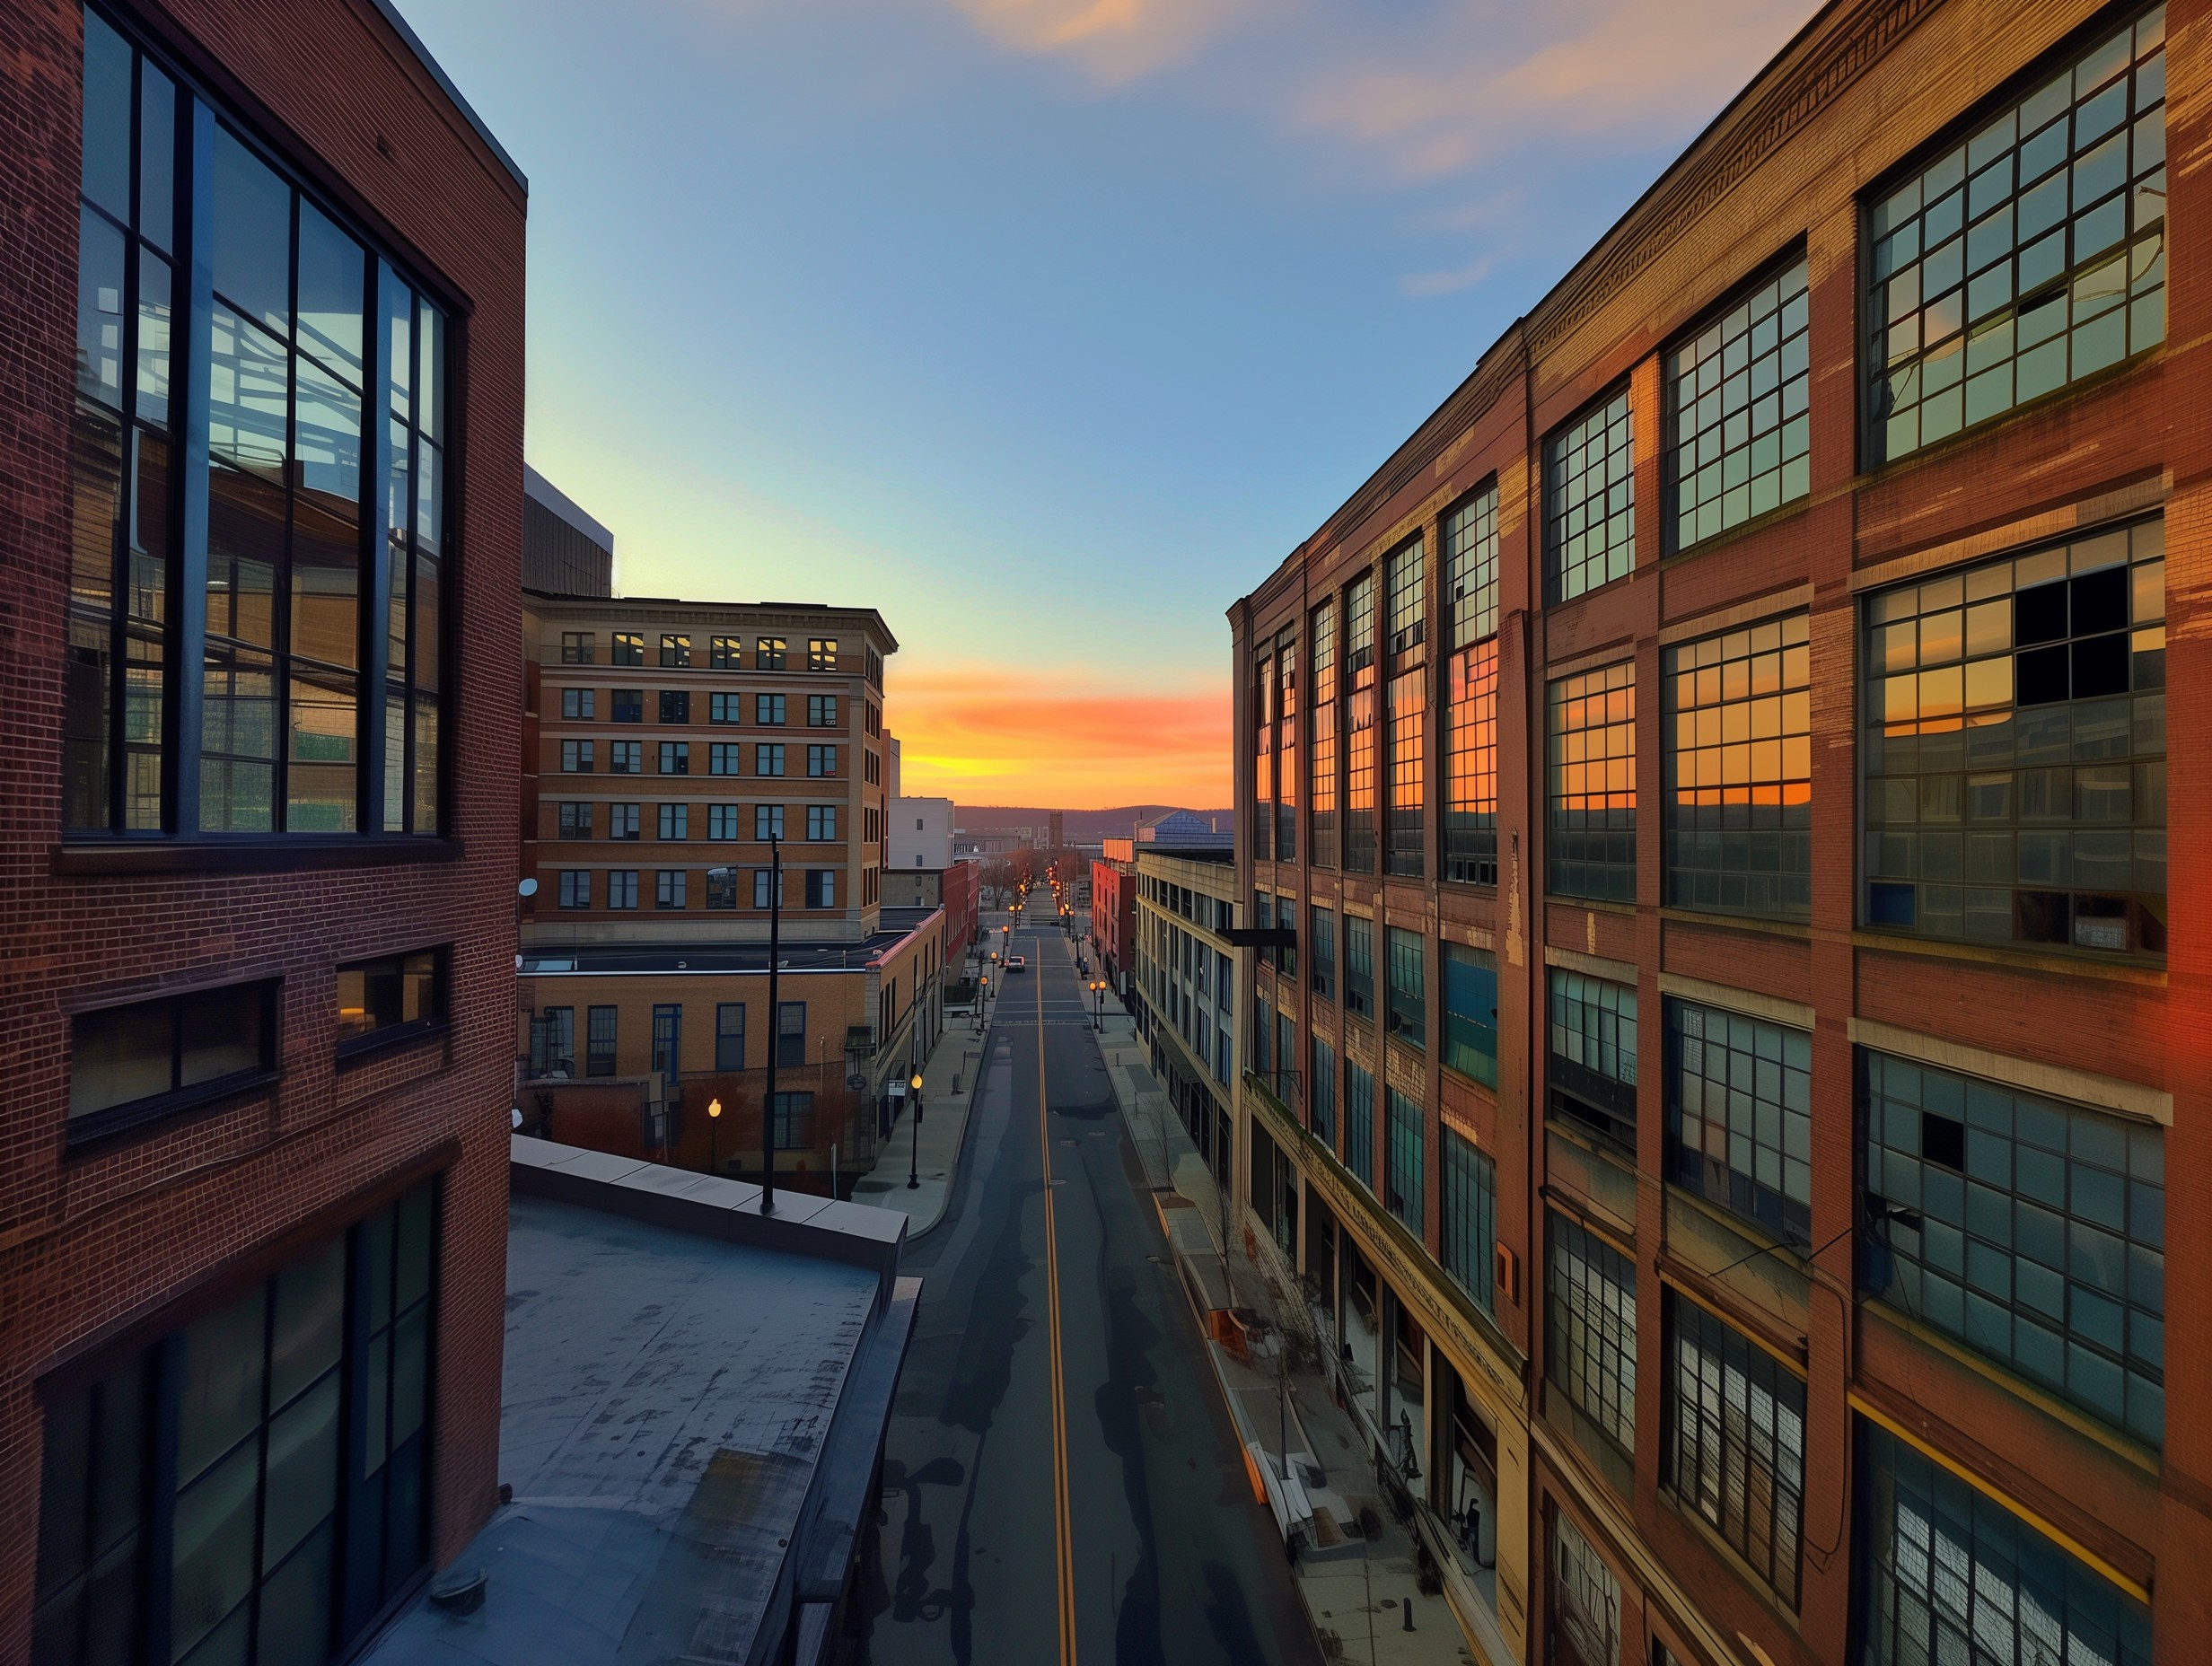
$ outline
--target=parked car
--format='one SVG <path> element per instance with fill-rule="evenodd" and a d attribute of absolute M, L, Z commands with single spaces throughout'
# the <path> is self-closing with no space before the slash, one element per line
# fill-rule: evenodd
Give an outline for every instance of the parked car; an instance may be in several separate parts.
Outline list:
<path fill-rule="evenodd" d="M 1015 973 L 1026 973 L 1027 968 L 1025 957 L 1018 954 L 1010 957 L 1007 962 L 1007 971 L 1010 975 Z"/>

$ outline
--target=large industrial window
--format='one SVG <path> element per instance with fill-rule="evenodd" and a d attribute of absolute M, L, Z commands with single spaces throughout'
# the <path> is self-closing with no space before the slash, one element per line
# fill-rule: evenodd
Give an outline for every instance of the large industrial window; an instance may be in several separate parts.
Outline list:
<path fill-rule="evenodd" d="M 1337 655 L 1334 606 L 1325 603 L 1312 612 L 1309 637 L 1310 675 L 1307 706 L 1310 732 L 1308 744 L 1310 860 L 1314 867 L 1335 867 L 1339 855 L 1337 817 L 1338 713 Z"/>
<path fill-rule="evenodd" d="M 1425 820 L 1428 674 L 1425 667 L 1417 666 L 1391 679 L 1386 689 L 1389 731 L 1389 787 L 1387 872 L 1394 875 L 1420 877 L 1425 868 Z"/>
<path fill-rule="evenodd" d="M 1497 617 L 1497 488 L 1494 480 L 1445 513 L 1441 522 L 1445 560 L 1445 603 L 1448 612 L 1448 643 L 1455 650 L 1496 635 Z"/>
<path fill-rule="evenodd" d="M 1630 1153 L 1636 1151 L 1636 1127 L 1637 995 L 1633 987 L 1558 968 L 1549 969 L 1549 1074 L 1551 1111 L 1567 1116 Z"/>
<path fill-rule="evenodd" d="M 1388 1033 L 1415 1048 L 1426 1048 L 1426 995 L 1425 939 L 1418 933 L 1390 926 L 1385 930 L 1388 961 Z"/>
<path fill-rule="evenodd" d="M 1620 1656 L 1620 1593 L 1618 1580 L 1566 1513 L 1554 1507 L 1550 1578 L 1547 1582 L 1550 1625 L 1549 1666 L 1615 1666 Z"/>
<path fill-rule="evenodd" d="M 1314 1136 L 1332 1151 L 1336 1144 L 1336 1090 L 1334 1049 L 1326 1039 L 1315 1035 L 1311 1040 L 1311 1078 L 1308 1095 L 1309 1126 Z"/>
<path fill-rule="evenodd" d="M 672 1085 L 681 1070 L 681 1032 L 683 1010 L 680 1003 L 654 1005 L 652 1018 L 652 1042 L 650 1068 L 669 1077 Z"/>
<path fill-rule="evenodd" d="M 1420 1103 L 1393 1088 L 1387 1091 L 1388 1134 L 1388 1208 L 1418 1239 L 1425 1233 L 1425 1129 Z"/>
<path fill-rule="evenodd" d="M 1808 495 L 1808 311 L 1806 261 L 1800 252 L 1781 270 L 1756 282 L 1719 317 L 1668 353 L 1662 372 L 1670 436 L 1666 475 L 1673 548 L 1680 550 Z"/>
<path fill-rule="evenodd" d="M 1859 1490 L 1861 1576 L 1865 1595 L 1863 1657 L 1867 1666 L 1911 1666 L 1955 1661 L 2005 1666 L 2040 1666 L 2045 1662 L 2096 1666 L 2152 1666 L 2154 1634 L 2150 1609 L 1986 1493 L 1879 1426 L 1862 1420 Z"/>
<path fill-rule="evenodd" d="M 1868 451 L 1871 460 L 1900 458 L 2155 346 L 2164 338 L 2165 232 L 2165 7 L 2153 7 L 2057 67 L 2039 86 L 1869 206 Z"/>
<path fill-rule="evenodd" d="M 1811 1037 L 1807 1031 L 1673 997 L 1665 1001 L 1669 1176 L 1688 1189 L 1800 1245 L 1810 1245 Z"/>
<path fill-rule="evenodd" d="M 619 1009 L 611 1004 L 589 1006 L 587 1016 L 587 1075 L 592 1077 L 613 1076 L 617 1067 L 617 1030 Z"/>
<path fill-rule="evenodd" d="M 1633 423 L 1628 388 L 1625 384 L 1554 434 L 1545 442 L 1543 465 L 1544 562 L 1546 601 L 1560 603 L 1628 574 L 1635 564 Z"/>
<path fill-rule="evenodd" d="M 1634 1451 L 1636 1406 L 1636 1268 L 1628 1258 L 1567 1216 L 1548 1211 L 1548 1298 L 1547 1380 L 1596 1425 L 1598 1432 L 1628 1455 Z"/>
<path fill-rule="evenodd" d="M 1549 837 L 1548 889 L 1554 894 L 1631 903 L 1635 900 L 1636 790 L 1634 662 L 1622 662 L 1553 680 L 1548 684 Z"/>
<path fill-rule="evenodd" d="M 1443 1148 L 1441 1243 L 1443 1267 L 1483 1311 L 1495 1315 L 1495 1265 L 1493 1253 L 1497 1237 L 1497 1183 L 1495 1161 L 1448 1126 L 1441 1129 Z"/>
<path fill-rule="evenodd" d="M 1446 751 L 1447 783 L 1443 829 L 1443 877 L 1458 882 L 1497 884 L 1497 647 L 1494 636 L 1454 653 L 1449 667 Z"/>
<path fill-rule="evenodd" d="M 1998 1359 L 2033 1381 L 2159 1446 L 2164 1439 L 2164 1130 L 1875 1051 L 1862 1050 L 1866 1189 L 1887 1213 L 1866 1265 L 1868 1287 L 1887 1302 Z"/>
<path fill-rule="evenodd" d="M 1810 917 L 1811 815 L 1808 620 L 1799 613 L 1663 650 L 1665 879 L 1668 902 L 1680 907 L 1796 919 Z"/>
<path fill-rule="evenodd" d="M 1276 680 L 1272 653 L 1263 652 L 1253 666 L 1251 719 L 1253 729 L 1252 851 L 1257 858 L 1264 860 L 1272 857 L 1275 826 L 1276 775 L 1274 706 L 1276 696 Z M 1261 645 L 1263 650 L 1271 647 L 1271 638 Z"/>
<path fill-rule="evenodd" d="M 1371 1015 L 1374 1010 L 1374 944 L 1373 922 L 1365 917 L 1347 914 L 1345 917 L 1346 955 L 1344 1004 L 1347 1014 Z"/>
<path fill-rule="evenodd" d="M 1345 1132 L 1344 1162 L 1354 1177 L 1372 1190 L 1374 1187 L 1374 1080 L 1371 1073 L 1348 1057 L 1345 1061 Z"/>
<path fill-rule="evenodd" d="M 716 1005 L 715 1050 L 715 1068 L 719 1071 L 741 1071 L 746 1068 L 745 1051 L 745 1004 L 742 1003 L 723 1003 Z"/>
<path fill-rule="evenodd" d="M 1335 915 L 1329 909 L 1316 903 L 1310 910 L 1309 944 L 1310 983 L 1313 992 L 1323 998 L 1333 998 L 1336 980 Z"/>
<path fill-rule="evenodd" d="M 1738 1331 L 1697 1304 L 1670 1292 L 1666 1297 L 1668 1362 L 1662 1476 L 1681 1506 L 1704 1520 L 1789 1607 L 1797 1607 L 1804 1467 L 1805 1383 Z"/>
<path fill-rule="evenodd" d="M 1940 937 L 2148 955 L 2164 954 L 2167 940 L 2164 523 L 2154 520 L 1924 581 L 1869 598 L 1865 609 L 1865 919 L 1870 926 Z"/>
<path fill-rule="evenodd" d="M 47 1401 L 31 1658 L 80 1666 L 122 1660 L 321 1662 L 356 1640 L 427 1563 L 432 1499 L 430 1450 L 437 1252 L 433 1188 L 426 1183 L 365 1221 L 317 1245 L 186 1327 L 131 1356 L 92 1382 Z"/>
<path fill-rule="evenodd" d="M 1388 618 L 1388 654 L 1391 659 L 1418 648 L 1425 640 L 1426 564 L 1423 541 L 1417 536 L 1385 559 Z"/>
<path fill-rule="evenodd" d="M 1298 702 L 1296 682 L 1297 653 L 1295 629 L 1286 628 L 1277 637 L 1275 662 L 1277 679 L 1277 800 L 1274 855 L 1277 861 L 1295 861 L 1297 855 L 1297 806 L 1300 781 L 1297 741 Z"/>
<path fill-rule="evenodd" d="M 1448 942 L 1443 945 L 1443 1063 L 1455 1071 L 1493 1088 L 1497 1084 L 1497 978 L 1494 954 Z"/>
<path fill-rule="evenodd" d="M 1379 829 L 1377 817 L 1378 759 L 1378 672 L 1374 661 L 1375 607 L 1374 577 L 1371 571 L 1356 580 L 1348 590 L 1347 604 L 1345 728 L 1347 740 L 1344 866 L 1347 872 L 1375 872 Z"/>
<path fill-rule="evenodd" d="M 359 236 L 218 116 L 206 125 L 201 99 L 90 11 L 85 13 L 75 408 L 70 441 L 74 543 L 63 687 L 63 826 L 72 834 L 435 834 L 441 829 L 440 748 L 444 736 L 445 318 Z M 173 334 L 207 399 L 202 416 L 171 373 Z"/>

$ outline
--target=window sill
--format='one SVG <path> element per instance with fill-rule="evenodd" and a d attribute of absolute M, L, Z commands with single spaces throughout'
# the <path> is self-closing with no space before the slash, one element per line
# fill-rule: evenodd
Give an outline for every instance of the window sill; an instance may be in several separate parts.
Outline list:
<path fill-rule="evenodd" d="M 2164 961 L 2102 954 L 2094 951 L 2040 952 L 2036 951 L 1930 938 L 1859 926 L 1849 936 L 1853 947 L 1962 961 L 2009 970 L 2017 969 L 2097 978 L 2164 989 L 2169 979 Z"/>
<path fill-rule="evenodd" d="M 70 1118 L 64 1131 L 66 1154 L 75 1156 L 153 1124 L 168 1122 L 190 1114 L 217 1109 L 228 1101 L 256 1092 L 277 1082 L 282 1072 L 270 1066 L 231 1075 L 161 1096 Z"/>
<path fill-rule="evenodd" d="M 252 836 L 238 838 L 118 838 L 64 843 L 53 848 L 51 872 L 58 878 L 193 872 L 271 872 L 453 862 L 464 856 L 465 844 L 457 838 L 405 836 Z"/>
<path fill-rule="evenodd" d="M 1813 931 L 1809 922 L 1778 919 L 1771 916 L 1695 910 L 1673 906 L 1663 906 L 1658 910 L 1662 921 L 1756 933 L 1810 942 Z"/>
<path fill-rule="evenodd" d="M 432 1039 L 443 1040 L 450 1031 L 450 1022 L 445 1017 L 385 1028 L 338 1044 L 335 1067 L 342 1074 L 371 1059 Z"/>
<path fill-rule="evenodd" d="M 1808 494 L 1737 524 L 1711 534 L 1690 545 L 1669 550 L 1658 563 L 1663 571 L 1705 557 L 1756 535 L 1770 527 L 1806 513 L 1815 500 Z"/>
<path fill-rule="evenodd" d="M 1638 905 L 1609 899 L 1580 897 L 1546 890 L 1543 894 L 1547 903 L 1585 908 L 1592 911 L 1632 917 L 1638 912 Z"/>

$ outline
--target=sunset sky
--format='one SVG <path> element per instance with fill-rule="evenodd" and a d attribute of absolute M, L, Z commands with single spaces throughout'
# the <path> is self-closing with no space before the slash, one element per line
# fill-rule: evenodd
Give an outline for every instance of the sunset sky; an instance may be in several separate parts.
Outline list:
<path fill-rule="evenodd" d="M 891 667 L 887 720 L 902 742 L 906 790 L 978 803 L 1230 802 L 1227 609 L 1343 500 L 1813 12 L 1813 0 L 398 0 L 401 10 L 531 178 L 529 457 L 616 534 L 622 592 L 877 606 L 903 645 Z"/>

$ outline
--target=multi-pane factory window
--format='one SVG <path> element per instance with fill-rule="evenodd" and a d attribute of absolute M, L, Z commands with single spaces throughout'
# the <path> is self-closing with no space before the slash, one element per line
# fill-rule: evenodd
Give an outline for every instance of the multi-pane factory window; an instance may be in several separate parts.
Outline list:
<path fill-rule="evenodd" d="M 95 13 L 85 12 L 75 409 L 69 438 L 73 547 L 62 688 L 62 821 L 70 834 L 436 834 L 441 828 L 444 601 L 450 580 L 445 516 L 445 319 L 353 231 Z M 172 329 L 206 404 L 171 379 Z M 204 117 L 213 137 L 204 149 L 191 141 Z"/>
<path fill-rule="evenodd" d="M 1632 903 L 1635 899 L 1635 694 L 1633 662 L 1621 662 L 1553 680 L 1548 686 L 1549 837 L 1548 888 L 1553 894 Z"/>
<path fill-rule="evenodd" d="M 1255 857 L 1265 861 L 1272 856 L 1275 825 L 1276 762 L 1274 754 L 1276 681 L 1272 654 L 1264 653 L 1255 662 L 1251 694 L 1251 716 L 1253 737 L 1252 848 Z"/>
<path fill-rule="evenodd" d="M 1869 926 L 1931 936 L 2159 956 L 2167 946 L 2164 523 L 2151 520 L 1872 596 L 1865 605 L 1865 911 Z"/>
<path fill-rule="evenodd" d="M 1374 975 L 1373 921 L 1365 917 L 1347 914 L 1344 920 L 1346 945 L 1344 1004 L 1348 1014 L 1365 1016 L 1374 1012 Z"/>
<path fill-rule="evenodd" d="M 1441 1241 L 1442 1266 L 1484 1312 L 1495 1314 L 1495 1267 L 1493 1252 L 1497 1235 L 1497 1184 L 1495 1162 L 1471 1142 L 1446 1126 L 1442 1130 L 1443 1153 Z"/>
<path fill-rule="evenodd" d="M 1297 859 L 1297 809 L 1299 773 L 1297 738 L 1298 704 L 1296 683 L 1297 652 L 1295 631 L 1286 628 L 1278 635 L 1276 646 L 1277 741 L 1276 750 L 1277 770 L 1277 802 L 1274 849 L 1277 861 L 1290 862 Z"/>
<path fill-rule="evenodd" d="M 1336 1090 L 1334 1049 L 1326 1039 L 1315 1035 L 1311 1040 L 1311 1079 L 1308 1091 L 1309 1125 L 1314 1136 L 1333 1151 L 1336 1136 Z"/>
<path fill-rule="evenodd" d="M 1497 627 L 1497 488 L 1494 480 L 1445 513 L 1441 524 L 1445 559 L 1445 601 L 1449 615 L 1448 645 L 1457 650 L 1495 635 Z"/>
<path fill-rule="evenodd" d="M 616 1074 L 619 1007 L 611 1005 L 592 1005 L 587 1012 L 587 1077 L 605 1077 Z"/>
<path fill-rule="evenodd" d="M 2155 346 L 2164 338 L 2165 231 L 2165 8 L 2159 4 L 2060 65 L 2032 91 L 1870 206 L 1868 215 L 1868 454 L 1875 461 L 1902 457 Z"/>
<path fill-rule="evenodd" d="M 1333 868 L 1338 863 L 1338 675 L 1334 606 L 1326 602 L 1312 613 L 1309 632 L 1310 677 L 1307 705 L 1310 734 L 1308 740 L 1310 861 L 1313 866 Z"/>
<path fill-rule="evenodd" d="M 2164 1442 L 2164 1130 L 1873 1050 L 1862 1050 L 1866 1189 L 1887 1209 L 1867 1282 L 1880 1298 L 2004 1363 L 2045 1389 L 2083 1406 L 2155 1446 Z"/>
<path fill-rule="evenodd" d="M 1387 1091 L 1389 1164 L 1387 1206 L 1392 1214 L 1418 1239 L 1425 1235 L 1425 1135 L 1423 1113 L 1419 1102 L 1393 1088 Z"/>
<path fill-rule="evenodd" d="M 1310 981 L 1314 993 L 1324 998 L 1332 998 L 1335 991 L 1336 960 L 1334 914 L 1329 909 L 1316 903 L 1310 908 L 1309 949 Z"/>
<path fill-rule="evenodd" d="M 1443 830 L 1443 878 L 1462 883 L 1497 884 L 1497 647 L 1494 636 L 1456 653 L 1449 664 L 1446 795 Z"/>
<path fill-rule="evenodd" d="M 1636 1148 L 1637 995 L 1633 987 L 1556 967 L 1549 969 L 1548 1072 L 1551 1110 L 1567 1116 L 1632 1153 Z"/>
<path fill-rule="evenodd" d="M 1719 317 L 1668 353 L 1662 373 L 1671 443 L 1665 465 L 1672 547 L 1678 551 L 1808 495 L 1808 311 L 1806 262 L 1801 252 L 1782 269 L 1756 282 Z"/>
<path fill-rule="evenodd" d="M 1665 1003 L 1669 1176 L 1686 1188 L 1800 1245 L 1810 1244 L 1811 1036 L 1806 1031 L 1689 1001 L 1670 997 Z"/>
<path fill-rule="evenodd" d="M 1636 1268 L 1625 1256 L 1565 1215 L 1552 1210 L 1545 1215 L 1548 1232 L 1546 1373 L 1548 1381 L 1595 1425 L 1599 1433 L 1628 1454 L 1635 1450 Z"/>
<path fill-rule="evenodd" d="M 1547 1582 L 1554 1644 L 1548 1666 L 1611 1666 L 1620 1658 L 1620 1591 L 1617 1578 L 1565 1511 L 1554 1506 L 1550 1577 Z"/>
<path fill-rule="evenodd" d="M 1374 661 L 1375 604 L 1374 574 L 1364 574 L 1349 586 L 1347 601 L 1345 724 L 1347 749 L 1344 869 L 1356 873 L 1375 872 L 1379 827 L 1377 819 L 1378 758 L 1377 671 Z"/>
<path fill-rule="evenodd" d="M 1418 535 L 1388 557 L 1385 565 L 1388 614 L 1388 656 L 1392 660 L 1420 646 L 1426 638 L 1426 575 L 1425 548 Z"/>
<path fill-rule="evenodd" d="M 1426 1010 L 1425 940 L 1419 933 L 1386 926 L 1388 990 L 1387 1033 L 1413 1048 L 1426 1048 Z"/>
<path fill-rule="evenodd" d="M 1791 1609 L 1797 1607 L 1805 1443 L 1805 1381 L 1728 1325 L 1693 1302 L 1670 1292 L 1666 1299 L 1668 1360 L 1663 1477 L 1681 1504 L 1710 1526 Z"/>
<path fill-rule="evenodd" d="M 1678 907 L 1802 919 L 1810 914 L 1811 817 L 1808 617 L 1796 614 L 1663 649 L 1665 878 L 1668 901 Z"/>
<path fill-rule="evenodd" d="M 1394 875 L 1420 876 L 1424 871 L 1425 786 L 1428 673 L 1418 665 L 1391 679 L 1387 687 L 1390 765 L 1387 872 Z"/>
<path fill-rule="evenodd" d="M 1545 442 L 1543 467 L 1544 560 L 1546 601 L 1561 603 L 1629 574 L 1635 565 L 1633 426 L 1628 389 L 1624 385 L 1554 434 Z"/>
<path fill-rule="evenodd" d="M 1865 1591 L 1864 1657 L 1868 1666 L 1912 1666 L 1955 1661 L 2004 1666 L 2040 1666 L 2046 1662 L 2090 1666 L 2152 1666 L 2152 1610 L 1987 1493 L 1879 1425 L 1862 1420 L 1859 1498 L 1861 1581 Z"/>
<path fill-rule="evenodd" d="M 1473 1080 L 1495 1088 L 1497 1072 L 1497 978 L 1494 954 L 1448 942 L 1443 945 L 1443 1063 Z"/>
<path fill-rule="evenodd" d="M 1374 1185 L 1374 1078 L 1365 1068 L 1348 1057 L 1345 1059 L 1345 1132 L 1344 1162 L 1349 1172 L 1372 1191 Z"/>
<path fill-rule="evenodd" d="M 740 1071 L 746 1067 L 745 1045 L 745 1004 L 742 1003 L 721 1003 L 715 1008 L 715 1068 L 719 1071 Z"/>

